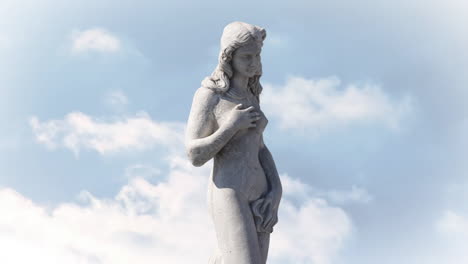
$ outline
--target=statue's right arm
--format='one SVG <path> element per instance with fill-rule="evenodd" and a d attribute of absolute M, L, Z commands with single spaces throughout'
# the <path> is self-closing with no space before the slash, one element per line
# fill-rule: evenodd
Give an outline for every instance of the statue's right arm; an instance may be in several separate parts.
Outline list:
<path fill-rule="evenodd" d="M 216 155 L 232 137 L 237 131 L 233 125 L 226 123 L 217 127 L 217 122 L 216 122 L 213 110 L 219 101 L 219 97 L 216 93 L 209 89 L 201 87 L 197 90 L 194 96 L 187 126 L 185 143 L 188 156 L 194 166 L 201 166 Z"/>

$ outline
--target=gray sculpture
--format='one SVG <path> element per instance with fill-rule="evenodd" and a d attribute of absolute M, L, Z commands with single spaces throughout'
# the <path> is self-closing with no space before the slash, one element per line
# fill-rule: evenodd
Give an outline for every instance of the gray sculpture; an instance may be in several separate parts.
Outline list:
<path fill-rule="evenodd" d="M 225 27 L 221 39 L 221 47 L 218 66 L 211 75 L 203 80 L 202 85 L 195 93 L 187 127 L 186 146 L 188 156 L 194 166 L 201 166 L 213 157 L 214 164 L 210 178 L 208 193 L 209 209 L 214 223 L 218 244 L 218 250 L 210 260 L 210 264 L 266 264 L 270 235 L 277 220 L 278 208 L 282 193 L 282 186 L 272 156 L 263 141 L 262 135 L 268 121 L 260 108 L 259 97 L 262 90 L 259 80 L 262 74 L 260 55 L 266 31 L 260 27 L 241 22 L 233 22 Z"/>

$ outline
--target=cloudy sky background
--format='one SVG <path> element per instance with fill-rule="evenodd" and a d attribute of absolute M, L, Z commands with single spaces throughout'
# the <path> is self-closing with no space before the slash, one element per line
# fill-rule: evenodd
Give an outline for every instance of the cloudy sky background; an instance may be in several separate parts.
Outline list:
<path fill-rule="evenodd" d="M 0 257 L 2 263 L 206 263 L 215 243 L 214 233 L 206 208 L 206 187 L 211 164 L 195 169 L 186 160 L 183 149 L 183 134 L 193 95 L 203 78 L 211 73 L 216 65 L 221 31 L 227 23 L 238 20 L 262 26 L 268 31 L 262 55 L 264 92 L 261 97 L 262 107 L 270 121 L 264 136 L 282 177 L 284 192 L 278 224 L 272 236 L 269 263 L 281 264 L 468 263 L 468 166 L 464 159 L 468 154 L 468 74 L 468 5 L 462 1 L 318 1 L 260 2 L 118 1 L 23 1 L 1 0 L 0 5 L 0 135 Z"/>

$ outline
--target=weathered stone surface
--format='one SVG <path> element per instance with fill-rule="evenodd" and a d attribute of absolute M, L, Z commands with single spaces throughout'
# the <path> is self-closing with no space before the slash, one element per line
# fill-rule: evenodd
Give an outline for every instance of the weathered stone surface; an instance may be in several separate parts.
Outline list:
<path fill-rule="evenodd" d="M 218 248 L 209 263 L 238 264 L 265 264 L 267 258 L 270 235 L 277 220 L 278 209 L 282 193 L 281 184 L 273 158 L 263 141 L 262 135 L 267 123 L 265 115 L 261 110 L 259 99 L 262 87 L 259 81 L 262 74 L 262 68 L 260 55 L 266 31 L 260 27 L 241 22 L 233 22 L 225 27 L 221 39 L 221 46 L 218 65 L 211 75 L 203 80 L 202 85 L 195 93 L 187 126 L 186 143 L 187 154 L 193 165 L 200 166 L 213 158 L 214 164 L 210 179 L 208 194 L 209 209 L 213 220 L 218 242 Z"/>

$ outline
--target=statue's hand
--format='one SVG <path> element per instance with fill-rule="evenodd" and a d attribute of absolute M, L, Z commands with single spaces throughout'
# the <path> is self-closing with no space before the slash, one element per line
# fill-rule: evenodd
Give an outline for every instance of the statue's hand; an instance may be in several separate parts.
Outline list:
<path fill-rule="evenodd" d="M 263 229 L 267 230 L 270 232 L 274 231 L 273 230 L 273 226 L 278 222 L 278 205 L 275 201 L 275 198 L 271 192 L 264 197 L 264 199 L 263 203 L 260 209 L 263 212 L 264 218 L 262 225 Z"/>
<path fill-rule="evenodd" d="M 253 202 L 251 206 L 254 216 L 257 229 L 257 232 L 264 232 L 273 233 L 273 227 L 278 221 L 278 204 L 275 200 L 274 196 L 271 192 L 263 197 Z"/>
<path fill-rule="evenodd" d="M 249 128 L 256 127 L 256 123 L 255 122 L 260 119 L 260 114 L 256 111 L 253 110 L 256 109 L 252 106 L 248 107 L 249 108 L 241 109 L 243 104 L 237 104 L 231 111 L 227 120 L 227 124 L 232 126 L 239 130 L 241 129 L 245 129 Z"/>

